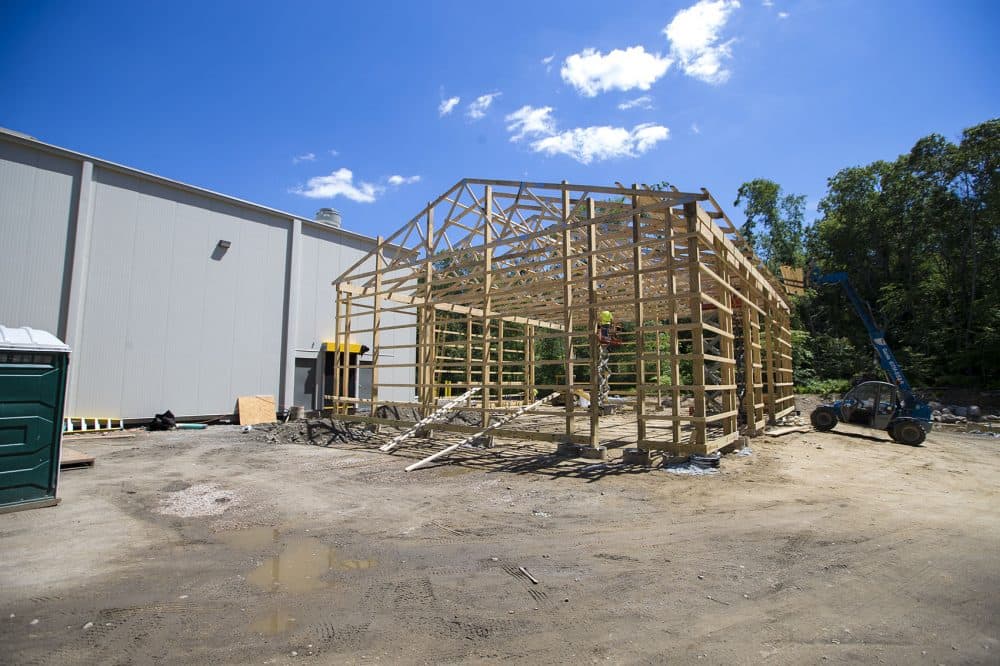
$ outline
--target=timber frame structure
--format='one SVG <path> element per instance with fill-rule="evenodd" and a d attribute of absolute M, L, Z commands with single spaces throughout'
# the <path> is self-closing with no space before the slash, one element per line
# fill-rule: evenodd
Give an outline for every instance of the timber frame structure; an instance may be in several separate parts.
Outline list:
<path fill-rule="evenodd" d="M 562 406 L 544 404 L 523 421 L 492 431 L 499 436 L 599 447 L 602 442 L 599 396 L 599 312 L 612 311 L 623 343 L 610 352 L 611 393 L 628 394 L 618 403 L 634 410 L 634 447 L 677 455 L 712 452 L 732 445 L 742 433 L 753 435 L 794 409 L 789 307 L 783 286 L 750 250 L 707 189 L 692 193 L 669 190 L 474 179 L 463 179 L 390 237 L 379 238 L 376 250 L 336 280 L 336 341 L 345 350 L 355 335 L 372 335 L 372 386 L 370 399 L 351 397 L 342 389 L 359 365 L 336 355 L 333 394 L 327 403 L 341 418 L 405 427 L 437 410 L 438 401 L 476 389 L 463 408 L 479 412 L 479 426 L 436 422 L 434 431 L 474 433 L 555 391 L 563 395 Z M 400 365 L 396 345 L 380 344 L 382 315 L 397 311 L 415 335 L 416 357 Z M 379 369 L 405 366 L 414 369 L 413 384 L 379 384 Z M 413 389 L 414 403 L 379 401 L 379 388 Z M 398 417 L 404 405 L 420 417 L 408 420 Z M 574 393 L 588 400 L 566 399 Z"/>

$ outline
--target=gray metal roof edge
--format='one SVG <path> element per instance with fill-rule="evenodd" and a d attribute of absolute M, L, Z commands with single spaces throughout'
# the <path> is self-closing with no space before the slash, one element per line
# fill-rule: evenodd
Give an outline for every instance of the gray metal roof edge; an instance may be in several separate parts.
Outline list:
<path fill-rule="evenodd" d="M 338 227 L 334 227 L 319 221 L 221 193 L 113 162 L 44 142 L 21 132 L 0 126 L 0 136 L 13 142 L 31 144 L 40 149 L 64 157 L 90 161 L 97 165 L 179 189 L 210 197 L 230 204 L 287 218 L 291 221 L 297 219 L 306 224 L 349 237 L 368 242 L 375 246 L 377 238 Z"/>

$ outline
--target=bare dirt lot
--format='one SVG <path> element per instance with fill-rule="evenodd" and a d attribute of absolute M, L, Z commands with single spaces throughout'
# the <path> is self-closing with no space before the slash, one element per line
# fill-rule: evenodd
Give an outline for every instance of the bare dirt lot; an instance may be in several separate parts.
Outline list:
<path fill-rule="evenodd" d="M 406 474 L 402 468 L 443 445 L 418 439 L 391 456 L 376 451 L 386 434 L 342 442 L 327 424 L 281 432 L 224 426 L 194 432 L 140 433 L 133 439 L 79 441 L 70 445 L 97 456 L 96 467 L 63 472 L 60 507 L 0 515 L 0 662 L 17 664 L 400 663 L 512 662 L 708 663 L 998 663 L 1000 439 L 934 431 L 921 449 L 894 444 L 882 433 L 851 428 L 754 439 L 748 456 L 726 455 L 718 475 L 694 476 L 550 456 L 552 446 L 512 443 L 495 449 L 458 452 L 440 465 Z"/>

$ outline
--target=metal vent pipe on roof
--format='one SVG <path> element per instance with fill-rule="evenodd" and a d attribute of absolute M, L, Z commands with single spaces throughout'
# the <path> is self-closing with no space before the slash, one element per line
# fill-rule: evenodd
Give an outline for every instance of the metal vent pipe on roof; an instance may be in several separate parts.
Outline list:
<path fill-rule="evenodd" d="M 340 212 L 332 208 L 325 207 L 318 210 L 315 215 L 315 220 L 329 225 L 336 228 L 342 228 L 342 220 Z"/>

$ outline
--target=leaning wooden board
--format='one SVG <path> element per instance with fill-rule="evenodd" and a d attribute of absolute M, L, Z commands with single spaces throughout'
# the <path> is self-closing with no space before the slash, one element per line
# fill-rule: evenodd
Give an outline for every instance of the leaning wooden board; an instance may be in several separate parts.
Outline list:
<path fill-rule="evenodd" d="M 263 423 L 270 423 L 276 421 L 276 404 L 274 396 L 243 396 L 238 398 L 237 403 L 237 407 L 240 425 L 251 425 Z"/>
<path fill-rule="evenodd" d="M 95 465 L 95 457 L 74 449 L 62 446 L 60 452 L 60 468 L 63 469 Z"/>
<path fill-rule="evenodd" d="M 765 429 L 764 435 L 776 437 L 792 433 L 799 433 L 810 432 L 814 429 L 809 426 L 787 426 L 783 427 L 779 427 L 771 429 Z"/>

